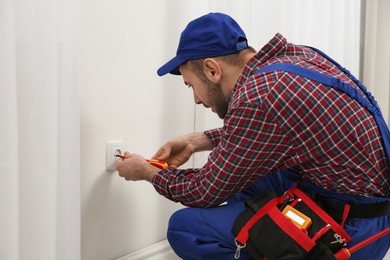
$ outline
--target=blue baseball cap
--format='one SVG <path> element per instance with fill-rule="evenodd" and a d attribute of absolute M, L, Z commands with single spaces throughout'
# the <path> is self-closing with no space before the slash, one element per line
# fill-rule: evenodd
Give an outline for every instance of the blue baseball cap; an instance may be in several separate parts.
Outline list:
<path fill-rule="evenodd" d="M 236 53 L 248 47 L 247 39 L 244 32 L 235 20 L 226 14 L 218 13 L 209 13 L 190 22 L 181 34 L 176 56 L 158 69 L 157 74 L 160 76 L 170 73 L 176 75 L 180 75 L 179 66 L 189 60 L 221 56 Z"/>

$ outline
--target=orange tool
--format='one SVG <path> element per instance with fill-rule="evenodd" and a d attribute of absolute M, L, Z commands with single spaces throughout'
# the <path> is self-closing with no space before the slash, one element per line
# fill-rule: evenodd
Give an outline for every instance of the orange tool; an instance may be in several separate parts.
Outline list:
<path fill-rule="evenodd" d="M 168 164 L 164 161 L 154 159 L 145 160 L 147 161 L 147 162 L 156 167 L 161 169 L 165 169 L 168 168 Z"/>
<path fill-rule="evenodd" d="M 153 159 L 147 159 L 146 161 L 150 164 L 158 168 L 163 169 L 164 169 L 168 168 L 168 164 L 164 161 Z M 118 157 L 122 159 L 126 159 L 126 157 L 122 155 L 115 155 L 115 157 Z"/>

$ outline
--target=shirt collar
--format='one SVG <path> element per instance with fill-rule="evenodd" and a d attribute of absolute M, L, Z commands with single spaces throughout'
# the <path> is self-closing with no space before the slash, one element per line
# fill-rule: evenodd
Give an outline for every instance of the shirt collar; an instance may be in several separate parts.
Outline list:
<path fill-rule="evenodd" d="M 245 67 L 234 88 L 233 89 L 232 96 L 234 96 L 237 90 L 240 86 L 244 85 L 247 80 L 254 72 L 257 69 L 263 64 L 270 61 L 276 57 L 280 54 L 280 52 L 284 50 L 287 44 L 287 40 L 284 36 L 279 33 L 277 33 L 264 47 L 260 49 L 256 55 L 252 57 Z"/>
<path fill-rule="evenodd" d="M 260 50 L 248 63 L 244 70 L 243 74 L 248 76 L 252 74 L 254 70 L 259 68 L 260 65 L 269 61 L 276 57 L 280 52 L 284 50 L 287 43 L 287 39 L 282 35 L 278 33 L 265 45 Z"/>

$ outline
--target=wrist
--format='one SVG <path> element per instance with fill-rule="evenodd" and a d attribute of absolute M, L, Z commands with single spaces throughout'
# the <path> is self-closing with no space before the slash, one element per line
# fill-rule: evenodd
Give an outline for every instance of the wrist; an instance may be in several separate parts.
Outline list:
<path fill-rule="evenodd" d="M 205 133 L 201 132 L 191 133 L 189 140 L 191 144 L 192 144 L 194 148 L 194 152 L 198 152 L 210 150 L 214 147 L 213 143 L 211 141 Z"/>
<path fill-rule="evenodd" d="M 144 180 L 149 181 L 147 182 L 152 182 L 152 181 L 154 177 L 160 170 L 160 169 L 154 166 L 150 165 L 149 165 L 147 170 L 145 172 L 144 176 Z"/>

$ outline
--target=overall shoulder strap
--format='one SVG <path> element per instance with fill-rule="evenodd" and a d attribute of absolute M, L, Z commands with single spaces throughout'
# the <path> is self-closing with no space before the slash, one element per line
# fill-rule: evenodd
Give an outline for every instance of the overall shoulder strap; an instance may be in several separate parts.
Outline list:
<path fill-rule="evenodd" d="M 379 107 L 373 96 L 367 90 L 363 84 L 358 80 L 348 71 L 324 54 L 316 50 L 318 52 L 333 63 L 351 78 L 362 91 L 366 97 L 366 98 L 355 88 L 350 85 L 343 82 L 339 79 L 326 75 L 320 73 L 320 72 L 312 70 L 293 64 L 288 64 L 278 63 L 269 65 L 261 68 L 255 71 L 256 74 L 272 71 L 283 71 L 295 74 L 318 82 L 343 92 L 363 106 L 373 115 L 377 125 L 378 125 L 386 151 L 389 164 L 390 166 L 390 133 Z"/>

